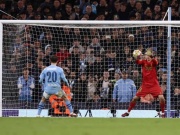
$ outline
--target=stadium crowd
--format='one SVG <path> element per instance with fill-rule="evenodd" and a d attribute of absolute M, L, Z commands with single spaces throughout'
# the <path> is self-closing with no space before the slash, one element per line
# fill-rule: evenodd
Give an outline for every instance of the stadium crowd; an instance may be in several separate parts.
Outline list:
<path fill-rule="evenodd" d="M 100 102 L 102 108 L 107 107 L 107 102 L 111 102 L 113 97 L 113 88 L 116 81 L 120 79 L 126 80 L 131 79 L 131 84 L 127 84 L 121 92 L 121 100 L 113 100 L 116 102 L 129 102 L 132 98 L 139 87 L 141 83 L 141 69 L 134 63 L 134 59 L 132 55 L 133 50 L 138 49 L 144 53 L 147 49 L 151 49 L 154 55 L 158 57 L 159 61 L 158 72 L 158 78 L 165 95 L 166 88 L 167 72 L 167 28 L 162 26 L 154 26 L 114 28 L 76 28 L 60 26 L 50 27 L 52 26 L 41 26 L 27 25 L 20 29 L 12 25 L 7 25 L 4 27 L 3 40 L 3 89 L 3 97 L 9 100 L 16 100 L 38 102 L 43 90 L 43 86 L 38 83 L 39 75 L 44 68 L 49 65 L 49 55 L 58 55 L 59 61 L 58 65 L 63 68 L 72 90 L 74 102 Z M 159 1 L 155 0 L 136 1 L 136 0 L 85 0 L 18 0 L 0 1 L 1 19 L 38 20 L 163 20 L 169 4 L 172 6 L 172 20 L 179 20 L 180 9 L 179 2 L 175 0 L 170 1 L 166 0 Z M 172 55 L 171 94 L 173 103 L 178 105 L 180 94 L 180 85 L 178 79 L 180 76 L 180 53 L 179 49 L 180 39 L 180 29 L 175 26 L 172 30 Z M 135 86 L 132 90 L 131 85 Z M 125 95 L 123 90 L 126 90 Z M 126 85 L 122 83 L 122 86 Z"/>
<path fill-rule="evenodd" d="M 8 19 L 31 20 L 162 20 L 169 6 L 173 7 L 172 8 L 172 20 L 179 20 L 179 15 L 180 11 L 179 4 L 178 0 L 139 0 L 141 1 L 133 0 L 0 0 L 0 19 Z"/>

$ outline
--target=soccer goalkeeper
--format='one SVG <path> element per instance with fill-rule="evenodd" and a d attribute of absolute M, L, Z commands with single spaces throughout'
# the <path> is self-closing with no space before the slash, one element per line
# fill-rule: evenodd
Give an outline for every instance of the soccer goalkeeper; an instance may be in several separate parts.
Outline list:
<path fill-rule="evenodd" d="M 128 111 L 123 114 L 122 113 L 122 117 L 130 116 L 129 115 L 131 110 L 135 107 L 136 103 L 140 98 L 140 97 L 144 97 L 149 94 L 150 94 L 155 98 L 159 98 L 160 105 L 161 111 L 160 117 L 165 117 L 164 111 L 165 109 L 165 101 L 162 90 L 161 90 L 157 77 L 156 71 L 156 67 L 158 64 L 158 62 L 156 58 L 153 58 L 152 52 L 151 50 L 147 50 L 147 52 L 145 54 L 145 58 L 143 61 L 140 56 L 137 56 L 136 58 L 136 62 L 137 64 L 142 66 L 142 82 L 141 86 L 134 97 L 133 97 L 132 101 L 131 101 L 129 106 Z"/>

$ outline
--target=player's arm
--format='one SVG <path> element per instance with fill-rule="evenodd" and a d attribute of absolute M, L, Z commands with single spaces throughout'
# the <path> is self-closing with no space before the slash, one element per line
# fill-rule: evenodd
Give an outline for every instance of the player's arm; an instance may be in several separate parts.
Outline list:
<path fill-rule="evenodd" d="M 142 60 L 139 58 L 136 59 L 136 64 L 141 65 L 143 65 L 143 60 Z"/>
<path fill-rule="evenodd" d="M 66 78 L 63 70 L 62 69 L 60 73 L 61 75 L 60 74 L 61 78 L 65 83 L 65 85 L 69 87 L 69 84 L 67 79 Z"/>
<path fill-rule="evenodd" d="M 152 62 L 154 66 L 157 66 L 158 64 L 158 59 L 156 57 L 152 59 Z"/>
<path fill-rule="evenodd" d="M 45 80 L 45 71 L 43 70 L 40 75 L 39 78 L 39 83 L 41 83 L 42 85 L 44 78 Z"/>
<path fill-rule="evenodd" d="M 118 91 L 118 86 L 117 81 L 114 86 L 113 93 L 113 102 L 117 101 L 116 100 L 117 95 Z"/>

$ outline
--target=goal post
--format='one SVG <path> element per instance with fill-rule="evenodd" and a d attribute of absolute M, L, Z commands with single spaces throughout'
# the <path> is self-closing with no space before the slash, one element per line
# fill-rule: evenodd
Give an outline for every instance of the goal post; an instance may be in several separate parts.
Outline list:
<path fill-rule="evenodd" d="M 167 98 L 166 96 L 167 104 L 167 118 L 170 118 L 171 106 L 171 94 L 170 96 L 171 92 L 171 83 L 170 85 L 171 81 L 171 27 L 172 26 L 168 25 L 168 32 L 167 36 L 168 34 L 167 40 L 168 44 L 167 42 L 168 47 L 167 52 L 168 50 L 167 57 L 167 70 L 168 68 L 167 73 L 168 77 L 167 78 Z M 172 21 L 171 20 L 171 7 L 169 7 L 167 13 L 168 11 L 168 22 Z"/>
<path fill-rule="evenodd" d="M 54 46 L 57 52 L 59 48 L 58 44 L 65 44 L 62 42 L 70 42 L 69 47 L 72 47 L 72 42 L 76 42 L 76 36 L 65 36 L 63 32 L 63 28 L 70 28 L 71 31 L 77 28 L 81 29 L 80 38 L 84 38 L 89 36 L 89 29 L 94 29 L 98 30 L 98 34 L 94 35 L 93 38 L 98 37 L 100 41 L 100 44 L 104 44 L 104 42 L 110 42 L 108 41 L 110 38 L 114 45 L 118 44 L 118 47 L 111 45 L 113 49 L 111 50 L 108 49 L 109 46 L 103 46 L 105 51 L 101 50 L 101 52 L 106 53 L 110 51 L 117 51 L 119 46 L 122 47 L 120 51 L 115 53 L 119 58 L 123 64 L 122 59 L 126 60 L 126 56 L 122 52 L 122 48 L 125 49 L 121 45 L 127 45 L 127 39 L 136 35 L 138 39 L 137 43 L 132 45 L 132 49 L 136 49 L 142 45 L 143 47 L 143 43 L 147 46 L 151 45 L 155 42 L 150 43 L 148 37 L 156 38 L 161 35 L 155 35 L 160 34 L 159 31 L 163 30 L 162 45 L 166 42 L 167 46 L 160 48 L 163 49 L 168 49 L 166 50 L 160 50 L 160 51 L 164 53 L 168 52 L 167 57 L 163 57 L 162 65 L 161 70 L 167 71 L 167 83 L 166 81 L 167 88 L 166 92 L 167 98 L 167 118 L 172 117 L 170 116 L 171 110 L 171 77 L 171 56 L 172 58 L 171 49 L 171 29 L 173 26 L 173 33 L 180 31 L 179 27 L 180 23 L 179 21 L 52 21 L 48 20 L 44 21 L 28 20 L 1 20 L 0 23 L 0 50 L 1 54 L 0 61 L 1 61 L 0 68 L 0 87 L 1 85 L 0 94 L 0 116 L 3 117 L 2 110 L 11 109 L 22 109 L 17 105 L 13 105 L 13 103 L 19 104 L 18 99 L 11 97 L 4 97 L 8 99 L 3 104 L 3 97 L 2 93 L 5 92 L 5 96 L 13 96 L 13 94 L 6 93 L 8 83 L 6 84 L 2 81 L 14 78 L 7 76 L 5 80 L 2 75 L 2 74 L 7 75 L 7 70 L 3 68 L 10 66 L 8 65 L 3 66 L 5 58 L 3 60 L 4 55 L 7 51 L 3 52 L 3 47 L 6 47 L 12 49 L 11 45 L 15 40 L 17 33 L 24 38 L 24 42 L 28 43 L 28 38 L 33 38 L 34 36 L 41 42 L 40 38 L 46 34 L 43 30 L 50 31 L 55 35 L 54 40 L 57 40 L 50 43 L 51 42 L 46 42 L 43 49 L 50 47 L 48 45 Z M 119 61 L 120 67 L 116 67 L 108 68 L 108 72 L 113 71 L 113 73 L 117 72 L 119 73 L 123 71 L 125 67 L 123 67 Z M 6 41 L 5 37 L 3 33 L 4 28 L 9 31 L 10 34 L 12 34 L 12 41 Z M 26 36 L 26 26 L 29 26 L 33 27 L 34 32 L 32 37 L 31 31 L 28 30 L 29 37 Z M 137 34 L 138 30 L 142 29 L 145 27 L 149 27 L 147 33 L 143 33 Z M 107 100 L 101 100 L 101 99 L 104 93 L 98 94 L 99 98 L 95 105 L 99 106 L 98 101 L 107 102 Z M 88 70 L 88 75 L 90 76 L 93 74 L 98 76 L 94 65 L 93 71 Z M 29 62 L 29 56 L 23 55 L 23 60 L 20 64 L 24 63 Z M 118 38 L 115 40 L 112 39 L 113 35 L 110 34 L 118 32 Z M 25 108 L 26 109 L 35 109 L 34 106 L 37 106 L 37 102 L 33 102 L 33 107 L 31 108 L 31 105 Z M 105 59 L 103 60 L 108 60 L 109 57 L 113 57 L 113 52 L 112 54 L 108 54 L 104 55 Z M 78 70 L 77 76 L 80 76 L 85 72 Z M 121 35 L 121 29 L 126 30 L 125 35 Z M 78 104 L 79 109 L 87 108 L 80 104 Z M 82 64 L 78 68 L 84 71 L 84 65 Z M 64 67 L 64 64 L 68 64 L 69 60 L 64 63 L 62 62 L 60 66 Z M 158 55 L 159 51 L 155 46 L 153 46 Z M 82 58 L 88 52 L 83 52 L 81 56 Z M 23 69 L 17 72 L 18 73 L 19 77 Z M 6 59 L 8 61 L 11 54 L 5 54 L 9 56 Z M 84 42 L 84 39 L 77 39 L 81 42 Z M 87 57 L 86 60 L 93 60 L 88 58 L 90 57 Z M 132 74 L 132 68 L 129 74 Z M 122 109 L 125 110 L 124 104 Z M 144 40 L 148 40 L 145 44 Z M 57 41 L 61 43 L 53 43 Z M 114 106 L 113 102 L 110 106 Z M 35 78 L 36 83 L 38 78 Z M 82 101 L 87 101 L 87 98 Z M 139 105 L 140 110 L 142 105 Z M 22 68 L 22 65 L 17 65 L 19 66 Z M 144 49 L 148 49 L 145 46 Z M 102 76 L 98 78 L 100 80 Z M 6 105 L 10 103 L 12 105 Z M 78 98 L 83 98 L 81 97 L 78 96 Z M 41 53 L 40 51 L 36 53 Z M 100 56 L 98 54 L 96 57 Z M 102 61 L 105 63 L 107 61 Z M 126 62 L 123 66 L 127 64 Z M 165 66 L 166 62 L 168 64 Z M 97 85 L 101 82 L 99 81 Z M 105 56 L 108 55 L 108 58 Z M 121 110 L 121 107 L 118 108 Z M 88 32 L 86 31 L 88 28 Z M 134 70 L 138 68 L 136 67 Z M 35 42 L 36 40 L 32 41 Z M 166 67 L 167 69 L 163 68 Z M 95 52 L 95 50 L 92 51 Z M 72 60 L 69 61 L 72 62 Z"/>

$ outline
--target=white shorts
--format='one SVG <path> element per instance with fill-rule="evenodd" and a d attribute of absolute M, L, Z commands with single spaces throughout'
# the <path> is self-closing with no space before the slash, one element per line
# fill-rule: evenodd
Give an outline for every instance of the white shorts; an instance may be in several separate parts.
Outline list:
<path fill-rule="evenodd" d="M 66 94 L 63 90 L 60 90 L 60 91 L 54 94 L 49 94 L 44 91 L 43 93 L 43 97 L 46 99 L 50 99 L 48 98 L 52 95 L 56 95 L 60 98 L 67 95 Z"/>

